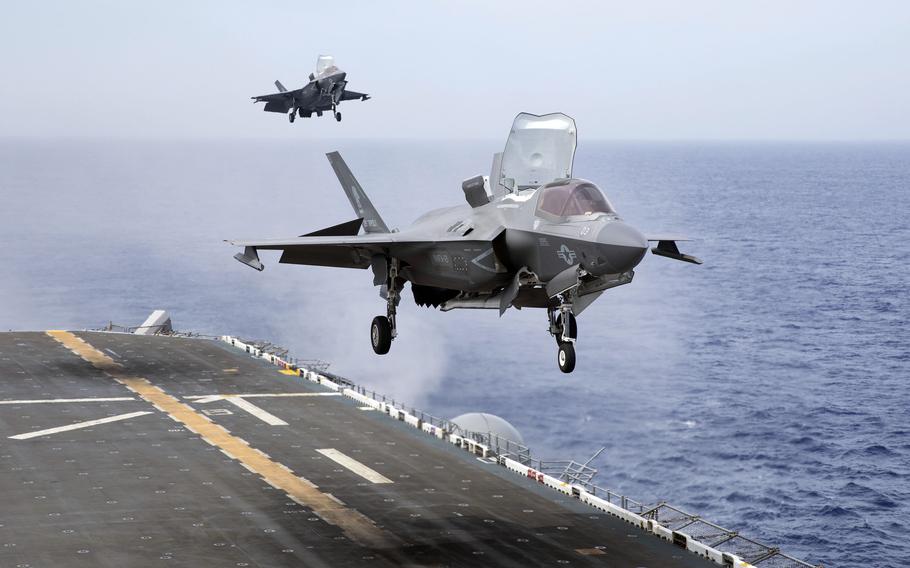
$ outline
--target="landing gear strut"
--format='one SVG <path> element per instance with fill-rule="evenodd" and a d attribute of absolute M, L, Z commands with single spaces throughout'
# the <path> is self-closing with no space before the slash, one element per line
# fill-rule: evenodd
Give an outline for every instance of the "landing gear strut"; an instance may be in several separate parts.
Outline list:
<path fill-rule="evenodd" d="M 564 373 L 571 373 L 575 367 L 576 359 L 574 346 L 577 336 L 577 325 L 575 317 L 572 311 L 572 302 L 565 298 L 558 307 L 548 308 L 548 318 L 550 323 L 549 332 L 555 337 L 558 347 L 558 355 L 557 360 L 560 370 Z"/>
<path fill-rule="evenodd" d="M 376 316 L 373 320 L 371 326 L 371 341 L 374 352 L 381 355 L 389 352 L 392 340 L 397 336 L 396 316 L 397 306 L 400 300 L 400 287 L 398 280 L 399 261 L 393 258 L 389 260 L 388 269 L 387 292 L 387 316 Z"/>

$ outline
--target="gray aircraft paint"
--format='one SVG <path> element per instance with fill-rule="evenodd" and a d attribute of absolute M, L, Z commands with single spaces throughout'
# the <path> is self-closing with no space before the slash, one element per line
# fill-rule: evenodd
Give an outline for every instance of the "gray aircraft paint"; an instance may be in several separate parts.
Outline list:
<path fill-rule="evenodd" d="M 254 102 L 265 102 L 264 112 L 289 113 L 289 118 L 292 123 L 296 116 L 309 117 L 314 113 L 321 116 L 324 111 L 336 112 L 338 106 L 342 101 L 358 99 L 364 101 L 370 98 L 369 94 L 355 92 L 347 89 L 346 73 L 336 67 L 331 56 L 320 56 L 317 60 L 317 72 L 310 75 L 310 82 L 302 88 L 288 91 L 277 79 L 274 83 L 280 92 L 252 97 Z M 336 116 L 340 121 L 340 112 Z"/>
<path fill-rule="evenodd" d="M 356 179 L 338 152 L 330 152 L 327 157 L 341 184 L 354 210 L 363 221 L 363 228 L 368 233 L 388 233 L 389 229 Z"/>
<path fill-rule="evenodd" d="M 503 155 L 495 155 L 485 202 L 478 189 L 478 177 L 466 180 L 463 189 L 469 203 L 430 211 L 399 232 L 391 232 L 337 151 L 326 155 L 367 234 L 338 235 L 339 227 L 359 227 L 356 222 L 320 230 L 317 235 L 273 240 L 230 241 L 246 250 L 235 257 L 242 262 L 261 270 L 257 250 L 282 250 L 281 263 L 374 269 L 374 284 L 397 290 L 410 281 L 416 302 L 443 309 L 472 308 L 500 309 L 531 307 L 548 308 L 552 333 L 563 341 L 574 341 L 574 335 L 557 335 L 557 310 L 567 318 L 580 313 L 607 289 L 632 282 L 634 271 L 648 249 L 648 241 L 658 241 L 654 254 L 698 264 L 697 258 L 680 253 L 675 243 L 678 237 L 647 237 L 623 221 L 593 183 L 571 176 L 575 147 L 575 121 L 561 114 L 538 116 L 521 113 L 516 118 Z M 558 214 L 542 200 L 549 195 L 564 202 Z M 537 185 L 541 172 L 562 176 Z M 505 178 L 500 164 L 508 164 L 510 178 Z M 392 264 L 398 267 L 397 279 L 389 275 Z M 529 172 L 522 171 L 522 164 L 528 164 Z M 589 208 L 571 210 L 571 205 Z"/>

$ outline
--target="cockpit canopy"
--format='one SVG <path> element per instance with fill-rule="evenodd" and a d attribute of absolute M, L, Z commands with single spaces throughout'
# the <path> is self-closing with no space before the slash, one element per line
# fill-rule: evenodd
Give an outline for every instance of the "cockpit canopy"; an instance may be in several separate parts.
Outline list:
<path fill-rule="evenodd" d="M 320 78 L 337 73 L 339 70 L 335 64 L 333 55 L 319 55 L 317 59 L 315 77 Z"/>
<path fill-rule="evenodd" d="M 515 118 L 501 158 L 499 177 L 495 179 L 494 187 L 500 184 L 510 191 L 536 188 L 543 184 L 554 180 L 571 178 L 576 144 L 576 127 L 573 119 L 562 113 L 554 113 L 541 116 L 521 112 Z"/>
<path fill-rule="evenodd" d="M 544 185 L 539 190 L 537 214 L 562 218 L 579 215 L 586 215 L 600 213 L 615 214 L 614 210 L 604 195 L 598 187 L 589 181 L 578 179 L 571 179 L 557 181 Z"/>

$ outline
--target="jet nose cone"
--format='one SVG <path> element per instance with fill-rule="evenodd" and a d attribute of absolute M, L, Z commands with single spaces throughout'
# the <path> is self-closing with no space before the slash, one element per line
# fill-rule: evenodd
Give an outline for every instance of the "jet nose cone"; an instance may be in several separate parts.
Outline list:
<path fill-rule="evenodd" d="M 614 221 L 607 224 L 598 235 L 597 240 L 600 244 L 607 264 L 616 272 L 624 272 L 632 269 L 640 262 L 648 248 L 648 242 L 644 235 L 634 228 L 620 221 Z"/>
<path fill-rule="evenodd" d="M 624 247 L 643 249 L 648 248 L 648 242 L 644 235 L 632 226 L 620 221 L 614 221 L 608 223 L 601 231 L 598 236 L 598 241 L 603 244 Z"/>

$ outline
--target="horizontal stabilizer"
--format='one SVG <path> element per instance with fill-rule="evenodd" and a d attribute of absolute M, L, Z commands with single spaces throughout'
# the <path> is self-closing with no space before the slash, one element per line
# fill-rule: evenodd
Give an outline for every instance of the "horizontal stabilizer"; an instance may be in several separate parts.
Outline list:
<path fill-rule="evenodd" d="M 660 240 L 657 247 L 652 248 L 651 252 L 656 255 L 700 265 L 703 261 L 693 256 L 681 253 L 678 248 L 674 240 Z"/>
<path fill-rule="evenodd" d="M 362 217 L 354 220 L 342 223 L 299 236 L 303 237 L 330 236 L 354 236 L 358 234 L 363 222 Z"/>

